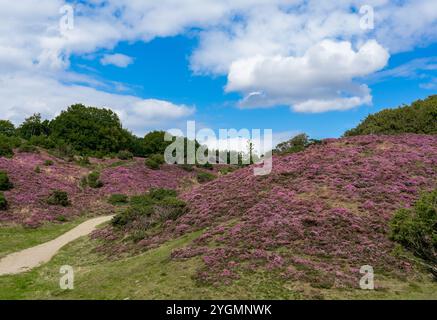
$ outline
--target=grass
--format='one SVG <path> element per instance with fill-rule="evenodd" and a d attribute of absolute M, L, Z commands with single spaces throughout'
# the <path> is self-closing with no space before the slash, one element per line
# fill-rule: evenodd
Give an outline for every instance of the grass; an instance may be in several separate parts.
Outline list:
<path fill-rule="evenodd" d="M 38 228 L 27 228 L 20 225 L 4 226 L 0 226 L 0 258 L 12 252 L 14 252 L 40 244 L 53 239 L 73 228 L 85 220 L 84 216 L 70 222 L 62 223 L 47 223 Z"/>
<path fill-rule="evenodd" d="M 312 288 L 309 284 L 282 280 L 275 274 L 262 271 L 241 274 L 241 278 L 228 285 L 215 286 L 196 282 L 193 277 L 202 265 L 200 258 L 193 258 L 185 260 L 170 260 L 172 250 L 186 246 L 202 234 L 202 230 L 165 243 L 157 248 L 136 256 L 113 261 L 95 251 L 100 242 L 84 237 L 65 246 L 49 263 L 22 274 L 0 277 L 0 299 L 197 299 L 437 299 L 437 284 L 424 275 L 420 281 L 402 281 L 376 275 L 375 283 L 378 289 L 370 291 L 361 290 Z M 71 265 L 74 270 L 74 290 L 59 289 L 60 269 L 62 265 Z"/>

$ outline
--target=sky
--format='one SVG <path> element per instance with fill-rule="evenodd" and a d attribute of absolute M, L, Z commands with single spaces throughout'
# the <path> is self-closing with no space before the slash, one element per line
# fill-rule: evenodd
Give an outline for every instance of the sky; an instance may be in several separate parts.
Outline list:
<path fill-rule="evenodd" d="M 37 112 L 49 120 L 74 103 L 110 108 L 120 116 L 124 126 L 139 136 L 156 129 L 185 128 L 187 120 L 195 120 L 198 128 L 227 129 L 272 129 L 276 143 L 303 131 L 313 138 L 339 137 L 371 113 L 409 103 L 437 93 L 437 2 L 432 0 L 400 1 L 371 0 L 367 1 L 237 0 L 134 0 L 102 1 L 25 0 L 17 1 L 0 0 L 0 76 L 1 118 L 19 124 L 24 118 Z"/>

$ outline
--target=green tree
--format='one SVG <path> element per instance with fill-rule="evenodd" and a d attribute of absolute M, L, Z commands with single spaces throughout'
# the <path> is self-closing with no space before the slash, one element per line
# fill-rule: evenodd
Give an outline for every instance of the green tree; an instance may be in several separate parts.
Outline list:
<path fill-rule="evenodd" d="M 50 131 L 49 128 L 49 122 L 46 120 L 42 121 L 41 119 L 41 115 L 38 113 L 36 113 L 31 116 L 25 119 L 25 121 L 19 126 L 18 131 L 19 135 L 23 138 L 28 140 L 32 137 L 35 136 L 48 135 Z"/>
<path fill-rule="evenodd" d="M 344 136 L 351 136 L 373 134 L 388 134 L 388 135 L 405 133 L 428 134 L 437 134 L 437 95 L 433 95 L 424 100 L 418 100 L 409 105 L 403 106 L 393 109 L 386 109 L 374 114 L 370 115 L 355 128 L 352 129 L 345 132 Z"/>
<path fill-rule="evenodd" d="M 66 111 L 64 111 L 50 123 L 51 135 L 55 140 L 59 140 L 71 146 L 79 152 L 86 154 L 97 152 L 106 153 L 117 152 L 124 149 L 128 149 L 129 142 L 133 139 L 131 134 L 126 130 L 123 129 L 119 118 L 112 110 L 92 107 L 87 107 L 81 104 L 71 105 Z"/>
<path fill-rule="evenodd" d="M 16 134 L 16 130 L 14 125 L 13 124 L 13 123 L 8 120 L 0 120 L 0 134 L 8 137 L 13 136 Z"/>

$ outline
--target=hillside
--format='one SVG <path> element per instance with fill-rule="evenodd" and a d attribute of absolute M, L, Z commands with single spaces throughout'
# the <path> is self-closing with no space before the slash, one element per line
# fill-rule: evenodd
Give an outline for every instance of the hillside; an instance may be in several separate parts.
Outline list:
<path fill-rule="evenodd" d="M 81 166 L 76 163 L 57 158 L 42 150 L 37 153 L 16 152 L 13 158 L 0 157 L 0 171 L 6 171 L 15 188 L 4 192 L 10 207 L 5 211 L 0 211 L 0 222 L 15 222 L 35 227 L 44 222 L 70 220 L 82 214 L 101 214 L 114 211 L 114 207 L 108 204 L 107 199 L 112 194 L 124 194 L 129 195 L 142 193 L 153 187 L 177 188 L 184 179 L 192 177 L 193 173 L 187 172 L 176 166 L 165 165 L 159 170 L 152 170 L 146 167 L 142 158 L 135 158 L 131 160 L 105 159 L 107 160 L 92 159 L 89 165 Z M 61 190 L 67 192 L 72 205 L 65 207 L 48 205 L 46 200 L 53 190 Z M 81 180 L 94 171 L 100 172 L 100 179 L 104 185 L 100 188 L 93 188 L 81 186 Z M 50 161 L 50 165 L 45 165 Z"/>
<path fill-rule="evenodd" d="M 190 246 L 174 251 L 171 257 L 176 260 L 201 257 L 203 263 L 196 273 L 196 279 L 202 283 L 230 283 L 247 272 L 269 272 L 284 280 L 302 281 L 316 287 L 357 287 L 360 277 L 359 268 L 363 265 L 372 265 L 377 272 L 399 277 L 412 276 L 417 268 L 414 263 L 394 253 L 395 246 L 388 238 L 388 222 L 397 208 L 411 205 L 417 198 L 420 191 L 435 189 L 437 174 L 437 136 L 407 134 L 396 136 L 362 136 L 350 138 L 324 140 L 323 145 L 315 145 L 302 152 L 274 158 L 273 172 L 266 176 L 254 176 L 251 168 L 245 168 L 198 187 L 180 196 L 188 203 L 189 212 L 175 221 L 167 221 L 162 231 L 155 232 L 136 243 L 137 249 L 155 248 L 168 240 L 198 230 L 204 231 Z M 122 252 L 133 246 L 125 242 L 125 234 L 116 228 L 108 227 L 96 233 L 95 238 L 105 239 L 105 243 L 99 250 L 106 252 Z M 131 233 L 138 229 L 127 229 L 123 232 Z"/>
<path fill-rule="evenodd" d="M 8 172 L 15 188 L 5 192 L 12 206 L 0 215 L 5 225 L 16 222 L 37 228 L 23 230 L 15 226 L 5 227 L 0 235 L 14 246 L 4 244 L 0 250 L 4 254 L 16 248 L 25 248 L 61 233 L 83 220 L 81 214 L 101 215 L 122 212 L 126 206 L 113 206 L 107 203 L 108 196 L 115 193 L 138 195 L 157 187 L 177 189 L 181 200 L 185 201 L 187 209 L 179 218 L 149 227 L 146 216 L 140 213 L 137 220 L 122 228 L 109 224 L 96 231 L 92 235 L 68 245 L 48 264 L 24 274 L 0 277 L 0 298 L 148 298 L 293 298 L 392 297 L 433 297 L 436 289 L 428 274 L 414 257 L 388 239 L 388 223 L 397 208 L 412 206 L 421 191 L 435 189 L 437 179 L 437 136 L 405 134 L 392 136 L 362 136 L 325 140 L 297 153 L 274 157 L 272 174 L 254 177 L 252 167 L 243 168 L 202 184 L 192 183 L 195 172 L 188 172 L 177 166 L 165 165 L 159 170 L 149 170 L 141 157 L 122 161 L 115 159 L 91 159 L 91 164 L 84 167 L 55 158 L 41 150 L 39 154 L 17 153 L 12 159 L 0 158 L 0 169 Z M 59 291 L 59 267 L 65 264 L 74 264 L 78 287 L 71 291 Z M 377 291 L 370 293 L 356 289 L 362 276 L 359 271 L 362 265 L 371 265 L 375 271 Z M 49 206 L 43 201 L 54 187 L 68 191 L 72 203 L 70 207 Z M 102 188 L 97 189 L 80 187 L 80 178 L 96 170 L 101 171 Z M 55 163 L 51 166 L 42 165 L 48 159 Z M 46 225 L 45 221 L 54 221 L 56 226 Z M 39 174 L 33 169 L 38 165 L 42 168 Z"/>

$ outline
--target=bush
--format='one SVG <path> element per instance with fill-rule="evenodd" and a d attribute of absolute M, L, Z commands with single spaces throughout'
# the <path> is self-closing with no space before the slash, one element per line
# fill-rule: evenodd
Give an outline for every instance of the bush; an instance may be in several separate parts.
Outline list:
<path fill-rule="evenodd" d="M 133 158 L 133 154 L 129 151 L 123 150 L 125 151 L 120 151 L 117 155 L 117 157 L 121 160 L 129 160 Z"/>
<path fill-rule="evenodd" d="M 0 192 L 0 210 L 7 210 L 8 208 L 8 203 L 3 192 Z"/>
<path fill-rule="evenodd" d="M 84 157 L 78 157 L 80 158 L 76 161 L 78 165 L 85 167 L 89 166 L 91 164 L 89 158 L 86 156 L 82 156 Z"/>
<path fill-rule="evenodd" d="M 236 170 L 235 169 L 235 168 L 229 166 L 225 166 L 227 167 L 220 168 L 219 172 L 221 173 L 219 174 L 226 175 Z"/>
<path fill-rule="evenodd" d="M 161 164 L 164 164 L 164 156 L 160 154 L 156 154 L 152 155 L 148 158 L 145 161 L 145 165 L 149 168 L 155 170 L 159 169 Z"/>
<path fill-rule="evenodd" d="M 13 188 L 13 186 L 12 182 L 10 182 L 9 178 L 6 172 L 2 171 L 0 171 L 0 191 L 5 191 L 9 190 Z"/>
<path fill-rule="evenodd" d="M 179 167 L 188 172 L 190 172 L 194 171 L 194 169 L 193 165 L 189 164 L 180 164 Z"/>
<path fill-rule="evenodd" d="M 20 139 L 7 137 L 3 135 L 0 135 L 0 157 L 5 157 L 10 158 L 14 156 L 13 148 L 17 147 L 21 144 Z"/>
<path fill-rule="evenodd" d="M 25 153 L 39 153 L 39 151 L 37 147 L 28 143 L 24 143 L 18 148 L 18 152 Z"/>
<path fill-rule="evenodd" d="M 177 192 L 176 191 L 172 189 L 157 188 L 153 188 L 149 190 L 149 196 L 153 199 L 158 200 L 162 200 L 169 197 L 175 197 L 177 196 Z"/>
<path fill-rule="evenodd" d="M 113 194 L 109 197 L 108 202 L 113 205 L 121 204 L 125 204 L 129 202 L 129 199 L 127 195 L 121 194 Z"/>
<path fill-rule="evenodd" d="M 390 238 L 413 252 L 417 256 L 431 263 L 436 269 L 437 267 L 437 189 L 432 192 L 427 193 L 423 193 L 412 209 L 401 209 L 397 211 L 390 222 Z M 437 277 L 437 268 L 434 273 Z"/>
<path fill-rule="evenodd" d="M 103 187 L 103 183 L 100 179 L 100 173 L 98 172 L 93 172 L 89 174 L 87 180 L 87 185 L 92 188 L 99 188 Z"/>
<path fill-rule="evenodd" d="M 38 174 L 41 173 L 41 170 L 39 166 L 36 166 L 34 170 L 34 172 Z"/>
<path fill-rule="evenodd" d="M 200 183 L 208 182 L 213 180 L 217 177 L 215 175 L 207 172 L 198 172 L 197 175 L 197 181 Z"/>
<path fill-rule="evenodd" d="M 406 133 L 429 134 L 437 134 L 437 95 L 433 95 L 424 100 L 417 100 L 410 105 L 399 107 L 395 109 L 386 109 L 372 115 L 370 115 L 355 128 L 345 132 L 345 136 L 351 136 L 373 134 L 397 134 Z"/>
<path fill-rule="evenodd" d="M 57 205 L 66 207 L 67 206 L 71 205 L 71 202 L 69 201 L 67 192 L 59 190 L 54 190 L 56 191 L 53 191 L 49 197 L 48 196 L 47 203 L 50 205 Z"/>
<path fill-rule="evenodd" d="M 51 160 L 45 160 L 44 163 L 45 166 L 50 166 L 54 165 L 54 162 Z"/>
<path fill-rule="evenodd" d="M 141 230 L 145 230 L 168 220 L 175 220 L 186 212 L 186 203 L 178 198 L 175 190 L 158 188 L 156 189 L 151 189 L 148 194 L 140 195 L 131 197 L 130 206 L 124 211 L 115 216 L 112 221 L 112 226 L 121 227 L 129 225 L 133 228 L 132 233 Z"/>

